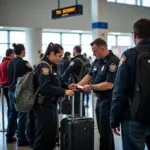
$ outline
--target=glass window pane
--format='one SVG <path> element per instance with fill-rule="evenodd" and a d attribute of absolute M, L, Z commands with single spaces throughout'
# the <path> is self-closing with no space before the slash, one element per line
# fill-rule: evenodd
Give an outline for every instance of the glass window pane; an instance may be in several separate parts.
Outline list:
<path fill-rule="evenodd" d="M 75 45 L 79 45 L 80 43 L 80 39 L 79 34 L 69 34 L 63 33 L 62 36 L 62 44 L 70 44 L 71 46 L 71 44 Z"/>
<path fill-rule="evenodd" d="M 93 54 L 93 53 L 90 45 L 83 45 L 82 48 L 82 54 L 85 53 L 86 53 L 88 58 L 90 55 L 92 58 Z"/>
<path fill-rule="evenodd" d="M 10 34 L 10 43 L 18 43 L 16 44 L 20 43 L 24 44 L 25 42 L 25 32 L 15 31 L 11 31 Z"/>
<path fill-rule="evenodd" d="M 149 7 L 150 5 L 150 0 L 142 0 L 142 5 L 145 6 Z"/>
<path fill-rule="evenodd" d="M 8 43 L 8 36 L 7 31 L 0 31 L 0 43 Z"/>
<path fill-rule="evenodd" d="M 118 46 L 131 46 L 131 37 L 129 36 L 118 36 L 117 40 Z"/>
<path fill-rule="evenodd" d="M 42 45 L 42 53 L 45 53 L 48 45 L 44 45 L 46 44 Z"/>
<path fill-rule="evenodd" d="M 125 0 L 123 1 L 127 4 L 134 4 L 132 5 L 136 4 L 136 0 Z"/>
<path fill-rule="evenodd" d="M 117 3 L 124 3 L 124 0 L 117 0 Z"/>
<path fill-rule="evenodd" d="M 112 35 L 108 35 L 107 40 L 107 44 L 110 46 L 116 46 L 116 36 Z"/>
<path fill-rule="evenodd" d="M 73 57 L 73 49 L 75 45 L 62 45 L 64 49 L 64 52 L 68 52 L 67 51 L 71 53 L 71 57 Z"/>
<path fill-rule="evenodd" d="M 8 48 L 8 45 L 6 44 L 0 44 L 0 59 L 5 56 L 5 53 Z"/>
<path fill-rule="evenodd" d="M 42 33 L 42 44 L 49 44 L 51 42 L 60 44 L 60 33 Z"/>
<path fill-rule="evenodd" d="M 141 6 L 141 0 L 137 0 L 137 5 Z"/>
<path fill-rule="evenodd" d="M 81 37 L 81 45 L 90 45 L 90 44 L 92 41 L 92 35 L 90 34 L 82 34 Z"/>

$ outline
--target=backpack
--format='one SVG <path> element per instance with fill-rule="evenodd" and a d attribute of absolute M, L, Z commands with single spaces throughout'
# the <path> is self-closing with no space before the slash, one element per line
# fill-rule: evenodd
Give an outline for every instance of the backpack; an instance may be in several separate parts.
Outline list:
<path fill-rule="evenodd" d="M 75 73 L 74 75 L 76 78 L 78 82 L 82 80 L 89 72 L 90 71 L 89 62 L 88 63 L 85 59 L 85 61 L 78 57 L 78 58 L 75 59 L 80 61 L 82 65 L 81 66 L 80 74 L 77 76 Z"/>
<path fill-rule="evenodd" d="M 43 63 L 47 65 L 50 69 L 52 72 L 52 69 L 50 65 L 46 62 L 45 61 L 41 61 L 33 71 L 26 74 L 22 77 L 19 77 L 17 80 L 17 81 L 14 97 L 14 103 L 16 111 L 21 112 L 27 112 L 31 110 L 34 104 L 36 97 L 36 96 L 40 90 L 40 86 L 36 91 L 34 88 L 34 79 L 35 71 L 38 66 Z"/>
<path fill-rule="evenodd" d="M 146 47 L 138 47 L 136 48 L 137 54 L 136 64 L 135 73 L 135 86 L 134 95 L 131 104 L 131 115 L 132 119 L 133 119 L 141 123 L 146 124 L 150 124 L 150 48 L 145 46 Z"/>

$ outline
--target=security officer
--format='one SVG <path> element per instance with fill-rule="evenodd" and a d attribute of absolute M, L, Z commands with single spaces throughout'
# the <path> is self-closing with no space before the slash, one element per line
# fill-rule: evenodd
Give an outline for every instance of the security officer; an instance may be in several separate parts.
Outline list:
<path fill-rule="evenodd" d="M 81 79 L 80 74 L 81 72 L 81 68 L 83 64 L 82 63 L 80 60 L 81 59 L 83 61 L 85 61 L 84 57 L 82 56 L 84 55 L 81 55 L 82 50 L 80 46 L 75 46 L 73 50 L 74 59 L 73 57 L 69 66 L 66 70 L 62 76 L 63 79 L 70 84 L 72 83 L 76 83 L 80 81 Z M 75 94 L 75 114 L 78 115 L 79 115 L 80 111 L 80 94 L 81 93 L 77 92 Z M 84 105 L 83 106 L 83 115 L 85 114 Z"/>
<path fill-rule="evenodd" d="M 113 90 L 113 95 L 111 113 L 111 122 L 110 120 L 112 130 L 115 134 L 120 135 L 119 130 L 120 132 L 120 123 L 121 125 L 122 133 L 122 137 L 123 149 L 126 150 L 144 150 L 145 142 L 147 134 L 148 135 L 150 135 L 150 126 L 146 126 L 137 122 L 135 119 L 133 122 L 130 113 L 130 105 L 132 102 L 132 98 L 134 97 L 135 81 L 135 72 L 137 55 L 136 47 L 142 47 L 146 47 L 150 49 L 150 20 L 148 19 L 141 19 L 134 23 L 133 30 L 133 35 L 136 46 L 135 48 L 128 49 L 128 50 L 123 53 L 118 70 Z M 146 141 L 148 146 L 149 146 L 149 136 Z"/>
<path fill-rule="evenodd" d="M 63 48 L 61 45 L 57 44 L 50 43 L 48 46 L 47 50 L 42 60 L 48 63 L 48 64 L 43 63 L 38 66 L 36 71 L 35 74 L 35 86 L 36 90 L 39 86 L 40 87 L 40 91 L 38 94 L 35 106 L 34 107 L 34 111 L 36 123 L 36 131 L 37 129 L 34 146 L 33 150 L 53 150 L 55 146 L 56 142 L 57 124 L 58 117 L 57 114 L 57 103 L 60 98 L 66 96 L 73 96 L 74 92 L 71 90 L 67 90 L 63 88 L 61 88 L 62 86 L 61 80 L 58 74 L 57 69 L 57 65 L 60 61 L 63 54 Z"/>
<path fill-rule="evenodd" d="M 97 39 L 91 43 L 93 54 L 97 57 L 92 66 L 92 68 L 89 74 L 84 77 L 78 84 L 72 84 L 68 87 L 72 89 L 73 89 L 77 87 L 78 85 L 83 86 L 82 90 L 86 91 L 93 90 L 96 95 L 98 99 L 96 106 L 96 114 L 98 127 L 100 135 L 100 150 L 114 150 L 114 140 L 112 132 L 110 127 L 109 120 L 110 114 L 110 110 L 112 95 L 113 82 L 114 82 L 118 65 L 119 61 L 118 57 L 113 54 L 112 51 L 107 50 L 107 45 L 105 41 L 103 39 L 99 38 Z"/>

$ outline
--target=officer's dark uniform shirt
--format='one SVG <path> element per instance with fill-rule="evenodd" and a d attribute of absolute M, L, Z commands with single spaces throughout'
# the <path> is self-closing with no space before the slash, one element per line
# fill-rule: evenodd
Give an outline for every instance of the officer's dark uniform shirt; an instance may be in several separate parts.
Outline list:
<path fill-rule="evenodd" d="M 12 92 L 15 91 L 15 87 L 17 82 L 17 78 L 20 77 L 21 77 L 28 72 L 32 71 L 31 65 L 30 65 L 28 61 L 23 60 L 21 57 L 16 57 L 18 58 L 15 58 L 9 62 L 8 67 L 8 77 L 9 87 Z"/>
<path fill-rule="evenodd" d="M 131 48 L 124 52 L 122 55 L 119 66 L 113 90 L 113 94 L 111 112 L 111 127 L 114 128 L 119 127 L 121 121 L 124 120 L 129 120 L 130 118 L 130 110 L 129 106 L 130 102 L 132 99 L 134 91 L 135 79 L 135 71 L 136 61 L 137 55 L 136 48 Z M 139 45 L 136 46 L 148 46 L 150 49 L 150 41 L 144 40 L 137 44 Z"/>
<path fill-rule="evenodd" d="M 79 60 L 75 58 L 79 58 L 83 60 L 84 61 L 85 61 L 84 57 L 82 55 L 78 55 L 76 56 L 72 59 L 70 64 L 69 67 L 68 67 L 63 75 L 63 79 L 67 82 L 68 82 L 68 80 L 70 77 L 70 75 L 73 75 L 74 80 L 75 78 L 75 83 L 77 83 L 78 82 L 75 76 L 74 75 L 74 74 L 78 76 L 79 76 L 81 69 L 82 64 L 80 60 Z"/>
<path fill-rule="evenodd" d="M 103 82 L 107 82 L 114 83 L 115 78 L 119 62 L 119 58 L 110 51 L 110 53 L 103 59 L 99 59 L 97 58 L 94 62 L 92 66 L 92 68 L 89 74 L 92 78 L 92 84 L 98 84 Z M 109 99 L 110 101 L 112 94 L 112 90 L 108 90 L 106 91 L 94 91 L 95 94 L 101 97 L 101 99 Z"/>
<path fill-rule="evenodd" d="M 36 88 L 40 86 L 40 91 L 44 97 L 45 95 L 47 100 L 48 98 L 47 104 L 49 100 L 50 99 L 54 99 L 52 100 L 56 101 L 58 98 L 65 96 L 65 89 L 61 88 L 63 86 L 65 88 L 67 88 L 65 84 L 66 83 L 63 83 L 59 75 L 58 74 L 57 69 L 57 65 L 51 63 L 47 57 L 44 61 L 45 61 L 50 64 L 51 68 L 50 69 L 48 65 L 43 63 L 38 66 L 35 77 L 35 86 Z M 54 102 L 54 104 L 56 104 L 58 103 Z"/>

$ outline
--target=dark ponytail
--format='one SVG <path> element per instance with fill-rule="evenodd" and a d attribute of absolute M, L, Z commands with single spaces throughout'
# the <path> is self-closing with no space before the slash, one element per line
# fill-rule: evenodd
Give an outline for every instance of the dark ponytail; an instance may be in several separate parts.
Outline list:
<path fill-rule="evenodd" d="M 20 55 L 23 50 L 25 50 L 25 48 L 23 44 L 18 44 L 14 43 L 12 46 L 14 47 L 14 52 L 16 55 Z"/>
<path fill-rule="evenodd" d="M 49 55 L 50 55 L 51 52 L 54 52 L 55 54 L 55 55 L 61 51 L 59 50 L 63 50 L 63 47 L 59 44 L 55 44 L 51 42 L 51 44 L 50 42 L 46 50 L 46 51 L 42 60 L 43 60 Z"/>

